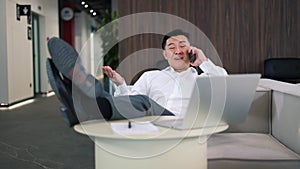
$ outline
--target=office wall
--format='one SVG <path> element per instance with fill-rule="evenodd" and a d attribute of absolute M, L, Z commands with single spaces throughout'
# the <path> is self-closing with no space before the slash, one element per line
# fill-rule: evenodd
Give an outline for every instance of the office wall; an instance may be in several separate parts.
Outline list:
<path fill-rule="evenodd" d="M 276 57 L 300 57 L 300 43 L 296 43 L 300 38 L 300 0 L 153 0 L 149 1 L 131 0 L 123 0 L 118 6 L 118 13 L 120 17 L 139 12 L 162 12 L 175 15 L 187 20 L 194 24 L 207 35 L 216 49 L 220 57 L 224 67 L 231 73 L 249 73 L 258 72 L 263 73 L 263 63 L 265 59 Z M 126 39 L 120 43 L 120 55 L 121 59 L 125 58 L 136 51 L 147 48 L 160 48 L 160 44 L 162 36 L 158 35 L 146 34 L 148 35 L 139 35 Z M 135 25 L 139 28 L 145 27 L 150 25 Z M 119 28 L 122 29 L 122 24 Z"/>
<path fill-rule="evenodd" d="M 7 88 L 8 90 L 7 75 L 7 44 L 3 42 L 5 42 L 7 38 L 6 30 L 6 1 L 2 1 L 4 0 L 0 1 L 0 42 L 2 42 L 1 44 L 0 47 L 0 104 L 3 103 L 7 103 L 8 101 L 8 93 Z"/>
<path fill-rule="evenodd" d="M 1 12 L 3 13 L 1 21 L 1 41 L 1 57 L 0 56 L 1 70 L 0 103 L 9 104 L 33 97 L 34 93 L 33 88 L 33 66 L 32 45 L 32 41 L 27 38 L 28 37 L 27 30 L 31 25 L 27 23 L 27 17 L 22 16 L 20 21 L 17 21 L 16 16 L 16 4 L 24 4 L 31 5 L 31 10 L 40 15 L 41 32 L 40 36 L 41 59 L 41 63 L 45 63 L 46 57 L 50 57 L 46 48 L 47 37 L 58 36 L 59 27 L 58 26 L 58 4 L 56 0 L 47 1 L 41 0 L 3 0 L 1 6 Z M 46 75 L 45 64 L 41 64 L 41 88 L 45 91 L 50 90 Z M 6 36 L 2 36 L 3 33 Z"/>

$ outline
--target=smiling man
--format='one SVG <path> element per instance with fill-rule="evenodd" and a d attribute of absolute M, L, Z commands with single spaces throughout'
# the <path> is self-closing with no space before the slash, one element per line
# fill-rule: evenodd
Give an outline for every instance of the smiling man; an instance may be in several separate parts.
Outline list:
<path fill-rule="evenodd" d="M 176 115 L 181 116 L 186 111 L 188 103 L 196 77 L 199 76 L 197 71 L 192 66 L 200 68 L 203 72 L 200 76 L 209 75 L 227 75 L 226 69 L 217 66 L 208 59 L 202 51 L 202 50 L 190 45 L 188 33 L 184 32 L 181 30 L 174 30 L 163 37 L 162 43 L 163 55 L 169 64 L 169 67 L 161 70 L 145 72 L 133 86 L 129 90 L 123 78 L 115 71 L 108 66 L 103 67 L 104 72 L 117 86 L 115 96 L 124 95 L 145 95 L 152 99 L 160 105 Z M 196 60 L 191 61 L 188 54 L 193 54 Z"/>

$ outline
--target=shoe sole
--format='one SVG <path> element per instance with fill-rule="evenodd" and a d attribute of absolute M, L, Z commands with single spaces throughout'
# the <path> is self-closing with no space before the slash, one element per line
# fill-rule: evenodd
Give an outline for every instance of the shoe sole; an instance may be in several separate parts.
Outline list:
<path fill-rule="evenodd" d="M 66 42 L 61 39 L 60 39 L 56 37 L 52 37 L 48 42 L 48 49 L 54 64 L 55 64 L 56 68 L 66 77 L 70 80 L 72 80 L 72 78 L 69 73 L 71 72 L 75 65 L 76 61 L 78 58 L 78 54 L 74 48 Z"/>

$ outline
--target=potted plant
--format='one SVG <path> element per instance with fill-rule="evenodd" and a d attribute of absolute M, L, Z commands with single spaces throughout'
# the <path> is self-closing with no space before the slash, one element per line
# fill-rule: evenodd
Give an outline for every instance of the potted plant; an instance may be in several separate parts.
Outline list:
<path fill-rule="evenodd" d="M 102 47 L 103 49 L 107 49 L 110 48 L 108 52 L 104 55 L 103 62 L 103 64 L 111 67 L 115 70 L 118 67 L 119 63 L 118 48 L 118 44 L 113 45 L 113 47 L 111 49 L 110 46 L 112 45 L 105 41 L 105 40 L 106 39 L 116 38 L 112 41 L 115 41 L 116 43 L 118 36 L 118 29 L 115 27 L 110 30 L 107 30 L 100 33 L 100 36 L 102 40 L 104 40 L 103 44 L 102 42 Z M 109 10 L 105 10 L 100 25 L 101 23 L 101 27 L 106 25 L 116 19 L 117 19 L 117 12 L 115 11 L 111 13 Z M 104 88 L 106 91 L 110 91 L 109 90 L 110 83 L 108 78 L 105 74 L 104 76 Z"/>

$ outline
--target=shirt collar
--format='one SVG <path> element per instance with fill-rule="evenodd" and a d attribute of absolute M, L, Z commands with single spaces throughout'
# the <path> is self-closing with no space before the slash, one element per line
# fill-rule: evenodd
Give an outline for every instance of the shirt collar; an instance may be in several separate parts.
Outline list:
<path fill-rule="evenodd" d="M 195 70 L 193 67 L 190 67 L 186 70 L 182 72 L 177 72 L 170 66 L 168 66 L 168 67 L 162 70 L 163 71 L 168 71 L 172 73 L 175 73 L 179 75 L 181 74 L 185 74 L 185 73 L 190 71 L 191 72 L 194 74 L 197 74 L 196 68 Z"/>

